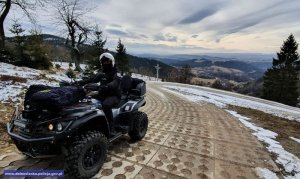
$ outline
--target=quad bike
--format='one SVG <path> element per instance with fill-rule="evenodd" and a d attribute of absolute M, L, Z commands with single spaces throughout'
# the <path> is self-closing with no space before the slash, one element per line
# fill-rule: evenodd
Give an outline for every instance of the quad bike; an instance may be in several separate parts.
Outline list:
<path fill-rule="evenodd" d="M 117 134 L 113 136 L 110 135 L 110 126 L 102 109 L 100 101 L 90 96 L 86 96 L 85 98 L 74 105 L 65 107 L 59 111 L 51 112 L 46 109 L 38 109 L 33 106 L 26 105 L 23 111 L 16 109 L 11 120 L 7 125 L 7 131 L 10 136 L 19 150 L 26 155 L 34 158 L 49 157 L 62 154 L 65 158 L 65 168 L 72 177 L 77 178 L 90 178 L 96 174 L 101 168 L 106 158 L 108 145 L 118 138 L 127 133 L 134 140 L 140 140 L 145 136 L 148 126 L 148 118 L 146 114 L 138 110 L 147 103 L 144 98 L 146 91 L 146 86 L 145 81 L 134 86 L 130 76 L 124 76 L 121 81 L 123 93 L 118 107 L 112 109 L 115 126 Z M 83 87 L 89 92 L 98 90 L 99 84 L 90 84 Z"/>

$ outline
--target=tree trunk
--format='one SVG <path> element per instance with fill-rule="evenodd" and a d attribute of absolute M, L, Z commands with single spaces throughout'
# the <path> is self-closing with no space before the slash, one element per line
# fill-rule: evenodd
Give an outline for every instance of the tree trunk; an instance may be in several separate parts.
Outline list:
<path fill-rule="evenodd" d="M 4 49 L 5 47 L 5 36 L 4 25 L 4 21 L 7 15 L 8 14 L 11 7 L 11 0 L 7 0 L 5 3 L 5 8 L 3 12 L 0 16 L 0 49 Z"/>
<path fill-rule="evenodd" d="M 74 57 L 75 67 L 75 71 L 77 71 L 81 72 L 82 70 L 80 66 L 80 53 L 78 49 L 73 49 L 74 53 Z"/>
<path fill-rule="evenodd" d="M 81 72 L 82 70 L 80 66 L 80 52 L 77 46 L 76 47 L 75 32 L 75 27 L 71 24 L 69 28 L 72 30 L 69 33 L 71 40 L 72 51 L 71 54 L 72 52 L 71 58 L 73 62 L 74 60 L 75 66 L 75 71 L 77 71 Z"/>

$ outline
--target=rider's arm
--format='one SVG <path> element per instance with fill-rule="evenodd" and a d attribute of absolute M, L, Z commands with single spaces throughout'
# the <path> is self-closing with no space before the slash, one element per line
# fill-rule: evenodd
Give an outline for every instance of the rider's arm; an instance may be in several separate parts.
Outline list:
<path fill-rule="evenodd" d="M 115 76 L 113 80 L 113 81 L 110 82 L 103 86 L 101 86 L 99 90 L 102 92 L 99 92 L 105 95 L 118 95 L 117 93 L 120 87 L 120 85 L 121 81 L 119 77 Z"/>
<path fill-rule="evenodd" d="M 120 84 L 120 82 L 121 82 L 119 77 L 115 77 L 113 81 L 107 84 L 108 91 L 109 90 L 114 90 L 119 88 Z"/>
<path fill-rule="evenodd" d="M 85 80 L 78 81 L 77 83 L 81 86 L 82 86 L 89 83 L 96 83 L 100 82 L 104 77 L 105 79 L 105 74 L 104 74 L 100 72 L 96 74 L 97 75 L 93 77 Z"/>

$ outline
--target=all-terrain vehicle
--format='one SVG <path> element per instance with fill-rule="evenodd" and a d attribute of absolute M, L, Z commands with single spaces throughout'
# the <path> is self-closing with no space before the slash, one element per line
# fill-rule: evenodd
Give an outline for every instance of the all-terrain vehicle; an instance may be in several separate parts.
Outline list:
<path fill-rule="evenodd" d="M 65 156 L 65 168 L 72 177 L 77 178 L 89 178 L 95 175 L 101 168 L 106 158 L 108 146 L 114 140 L 127 133 L 134 140 L 140 140 L 145 136 L 148 126 L 148 116 L 138 109 L 146 104 L 145 98 L 146 88 L 146 82 L 134 79 L 128 76 L 124 76 L 121 81 L 121 85 L 123 92 L 120 104 L 117 108 L 112 109 L 117 133 L 114 137 L 110 135 L 110 127 L 105 115 L 101 107 L 101 102 L 93 97 L 88 95 L 77 103 L 55 111 L 51 111 L 47 109 L 43 109 L 25 104 L 23 112 L 16 109 L 11 120 L 7 125 L 7 131 L 10 136 L 19 150 L 28 156 L 36 158 L 54 156 L 62 154 Z M 98 90 L 98 84 L 90 84 L 83 87 L 89 92 Z"/>

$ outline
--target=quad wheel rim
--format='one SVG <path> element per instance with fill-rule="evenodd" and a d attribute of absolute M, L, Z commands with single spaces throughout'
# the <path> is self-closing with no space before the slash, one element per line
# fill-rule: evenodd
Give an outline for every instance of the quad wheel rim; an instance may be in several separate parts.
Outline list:
<path fill-rule="evenodd" d="M 101 150 L 101 146 L 98 144 L 94 144 L 96 145 L 93 145 L 85 151 L 84 157 L 82 163 L 84 169 L 89 170 L 93 168 L 99 164 L 100 162 L 101 157 L 102 153 Z"/>

